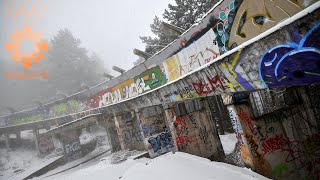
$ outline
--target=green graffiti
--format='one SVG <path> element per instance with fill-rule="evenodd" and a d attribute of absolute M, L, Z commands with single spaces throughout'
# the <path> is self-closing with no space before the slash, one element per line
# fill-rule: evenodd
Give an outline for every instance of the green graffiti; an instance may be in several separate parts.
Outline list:
<path fill-rule="evenodd" d="M 66 114 L 67 110 L 67 108 L 68 108 L 66 104 L 61 104 L 54 106 L 52 109 L 52 110 L 56 116 L 61 116 Z"/>
<path fill-rule="evenodd" d="M 10 124 L 14 125 L 28 123 L 39 121 L 44 119 L 44 115 L 40 114 L 36 115 L 31 115 L 19 118 L 16 118 L 9 121 L 10 123 Z"/>
<path fill-rule="evenodd" d="M 76 112 L 80 111 L 80 107 L 77 101 L 70 101 L 69 104 L 68 111 L 74 113 L 72 112 Z"/>
<path fill-rule="evenodd" d="M 277 165 L 273 168 L 272 173 L 272 174 L 275 178 L 279 178 L 280 179 L 287 170 L 288 172 L 288 166 L 286 164 L 282 163 L 281 163 Z"/>
<path fill-rule="evenodd" d="M 134 78 L 135 82 L 138 87 L 138 89 L 141 87 L 145 89 L 154 89 L 162 85 L 166 84 L 167 81 L 160 68 L 158 67 L 160 66 L 156 66 L 156 67 L 149 69 L 146 71 L 145 71 L 138 76 L 137 76 Z M 144 89 L 143 92 L 145 91 Z"/>
<path fill-rule="evenodd" d="M 80 111 L 80 106 L 78 102 L 74 100 L 70 101 L 69 102 L 60 104 L 53 106 L 52 110 L 56 117 L 57 116 L 68 115 L 68 114 Z"/>
<path fill-rule="evenodd" d="M 80 111 L 80 106 L 78 102 L 74 100 L 70 101 L 66 103 L 59 104 L 52 107 L 52 110 L 55 115 L 58 116 L 66 115 L 72 113 Z"/>

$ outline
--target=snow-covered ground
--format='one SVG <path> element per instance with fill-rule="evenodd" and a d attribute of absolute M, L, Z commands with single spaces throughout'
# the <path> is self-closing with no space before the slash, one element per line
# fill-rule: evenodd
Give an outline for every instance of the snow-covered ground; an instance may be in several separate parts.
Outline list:
<path fill-rule="evenodd" d="M 239 167 L 219 162 L 212 162 L 207 159 L 180 152 L 173 154 L 171 152 L 154 159 L 144 158 L 134 160 L 135 157 L 146 152 L 130 151 L 127 150 L 114 153 L 106 152 L 109 148 L 109 144 L 106 138 L 105 129 L 98 129 L 94 134 L 84 130 L 80 137 L 81 144 L 87 144 L 96 140 L 96 148 L 84 157 L 74 161 L 70 162 L 50 171 L 43 175 L 33 179 L 46 179 L 50 180 L 63 179 L 70 180 L 68 179 L 83 180 L 89 179 L 126 180 L 161 180 L 165 179 L 186 180 L 192 180 L 235 179 L 239 180 L 256 179 L 266 179 L 266 178 L 253 172 L 249 169 Z M 34 145 L 24 146 L 21 148 L 6 150 L 8 149 L 0 149 L 0 180 L 5 179 L 22 179 L 30 174 L 60 157 L 62 149 L 58 148 L 54 153 L 49 156 L 51 158 L 38 158 Z M 220 138 L 226 155 L 232 153 L 235 147 L 237 140 L 234 134 L 220 135 Z M 29 139 L 31 145 L 34 138 L 31 132 L 27 132 L 21 135 L 23 139 Z"/>
<path fill-rule="evenodd" d="M 27 176 L 56 160 L 62 157 L 62 152 L 61 148 L 58 148 L 54 151 L 44 158 L 38 157 L 37 153 L 38 153 L 36 149 L 35 144 L 34 136 L 32 131 L 23 131 L 21 134 L 22 141 L 21 142 L 21 147 L 8 149 L 4 148 L 0 148 L 0 180 L 5 179 L 7 180 L 12 179 L 22 179 Z M 55 142 L 54 142 L 56 146 L 60 146 Z"/>
<path fill-rule="evenodd" d="M 53 180 L 92 180 L 90 179 L 99 180 L 142 180 L 161 180 L 165 179 L 184 180 L 212 180 L 216 179 L 218 180 L 225 179 L 230 180 L 235 179 L 239 180 L 258 179 L 268 179 L 246 168 L 242 168 L 219 162 L 212 162 L 207 159 L 180 152 L 176 152 L 176 154 L 168 153 L 154 159 L 143 158 L 135 160 L 133 158 L 129 158 L 125 161 L 114 164 L 112 160 L 113 155 L 109 155 L 97 164 L 89 167 L 80 169 L 76 171 L 51 176 L 44 179 Z"/>
<path fill-rule="evenodd" d="M 12 150 L 8 151 L 4 149 L 0 149 L 0 179 L 7 179 L 5 180 L 14 179 L 22 179 L 26 177 L 34 172 L 56 160 L 63 156 L 61 155 L 63 154 L 51 154 L 50 158 L 39 158 L 36 151 L 22 148 L 23 149 Z"/>
<path fill-rule="evenodd" d="M 60 143 L 57 139 L 53 139 L 55 150 L 44 158 L 38 157 L 38 152 L 35 143 L 35 139 L 33 131 L 22 131 L 21 134 L 22 144 L 15 148 L 7 149 L 3 147 L 0 147 L 0 180 L 8 180 L 22 179 L 63 156 L 63 151 Z M 80 137 L 80 141 L 82 144 L 86 144 L 92 141 L 97 141 L 95 149 L 84 157 L 75 161 L 66 164 L 52 171 L 49 171 L 49 173 L 54 173 L 71 167 L 84 162 L 110 149 L 109 144 L 107 138 L 105 129 L 101 128 L 94 132 L 95 133 L 90 133 L 84 130 Z"/>
<path fill-rule="evenodd" d="M 235 146 L 238 140 L 237 139 L 235 133 L 230 133 L 232 134 L 219 135 L 224 151 L 226 155 L 231 153 L 235 148 Z"/>

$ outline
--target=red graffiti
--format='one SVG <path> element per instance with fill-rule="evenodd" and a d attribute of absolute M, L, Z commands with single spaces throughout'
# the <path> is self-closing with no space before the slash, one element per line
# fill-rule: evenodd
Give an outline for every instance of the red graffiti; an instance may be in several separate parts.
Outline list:
<path fill-rule="evenodd" d="M 239 118 L 243 120 L 247 125 L 250 129 L 250 130 L 253 134 L 255 131 L 253 123 L 252 118 L 250 115 L 246 114 L 244 110 L 240 107 L 239 108 L 239 113 L 237 113 L 237 116 L 239 116 Z"/>
<path fill-rule="evenodd" d="M 176 141 L 178 145 L 189 144 L 193 143 L 192 142 L 189 138 L 188 136 L 178 136 L 180 137 L 176 137 Z"/>
<path fill-rule="evenodd" d="M 186 126 L 187 124 L 185 120 L 182 116 L 178 116 L 177 118 L 176 116 L 176 120 L 174 124 L 177 125 Z"/>
<path fill-rule="evenodd" d="M 188 126 L 187 128 L 187 124 L 183 116 L 180 116 L 176 117 L 176 122 L 175 120 L 174 125 L 178 135 L 185 134 L 183 135 L 188 135 L 189 131 Z"/>
<path fill-rule="evenodd" d="M 99 103 L 101 99 L 102 101 L 102 96 L 111 91 L 110 89 L 111 88 L 100 91 L 94 95 L 88 98 L 87 99 L 86 106 L 87 104 L 87 109 L 95 108 L 99 107 Z"/>
<path fill-rule="evenodd" d="M 225 88 L 223 84 L 218 75 L 213 78 L 211 78 L 207 76 L 207 80 L 209 81 L 209 85 L 207 84 L 205 84 L 201 81 L 197 82 L 193 82 L 192 84 L 195 90 L 198 95 L 204 95 L 208 94 L 212 92 L 216 92 L 216 88 L 218 87 L 223 90 L 225 90 Z"/>
<path fill-rule="evenodd" d="M 263 145 L 262 143 L 263 156 L 277 150 L 286 151 L 292 152 L 292 150 L 289 146 L 291 142 L 287 139 L 283 138 L 283 136 L 281 135 L 275 135 L 277 136 L 268 139 L 264 141 Z"/>
<path fill-rule="evenodd" d="M 205 94 L 205 95 L 210 93 L 212 91 L 208 90 L 208 88 L 201 82 L 196 82 L 192 83 L 192 84 L 195 90 L 198 95 L 202 95 Z"/>
<path fill-rule="evenodd" d="M 219 76 L 217 75 L 213 78 L 211 78 L 207 76 L 209 82 L 211 86 L 213 91 L 215 92 L 216 91 L 216 87 L 217 85 L 220 86 L 221 89 L 225 90 L 225 88 Z"/>

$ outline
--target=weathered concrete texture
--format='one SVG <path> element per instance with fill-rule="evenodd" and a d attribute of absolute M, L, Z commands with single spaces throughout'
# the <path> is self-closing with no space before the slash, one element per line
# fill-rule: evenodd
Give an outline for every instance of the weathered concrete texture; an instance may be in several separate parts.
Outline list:
<path fill-rule="evenodd" d="M 312 87 L 303 87 L 291 88 L 284 91 L 280 91 L 276 94 L 270 95 L 273 97 L 277 96 L 292 97 L 289 99 L 284 98 L 283 108 L 255 118 L 253 117 L 252 106 L 248 103 L 239 104 L 227 108 L 233 110 L 233 114 L 230 113 L 230 117 L 237 120 L 239 127 L 235 131 L 242 139 L 242 150 L 248 151 L 248 154 L 241 154 L 244 160 L 249 159 L 248 163 L 255 171 L 268 177 L 279 179 L 319 179 L 320 157 L 319 155 L 320 151 L 319 118 L 317 114 L 319 107 L 314 105 L 312 99 L 319 100 L 320 97 L 318 85 L 316 88 Z M 293 101 L 295 94 L 299 96 L 300 101 Z M 286 103 L 291 105 L 286 107 Z M 242 131 L 239 131 L 240 127 Z"/>
<path fill-rule="evenodd" d="M 81 133 L 82 129 L 72 129 L 74 130 L 69 129 L 71 130 L 60 132 L 61 133 L 55 135 L 58 139 L 63 145 L 64 155 L 66 160 L 68 161 L 72 161 L 82 157 L 81 147 L 80 140 L 79 138 Z"/>
<path fill-rule="evenodd" d="M 183 103 L 178 103 L 172 106 L 168 111 L 167 115 L 168 121 L 174 133 L 175 141 L 178 147 L 179 151 L 185 152 L 203 157 L 209 158 L 213 160 L 220 160 L 224 159 L 224 154 L 222 146 L 220 141 L 215 123 L 212 118 L 212 114 L 210 112 L 210 108 L 208 104 L 207 100 L 194 99 L 196 100 L 190 100 Z"/>
<path fill-rule="evenodd" d="M 138 124 L 137 117 L 134 112 L 128 112 L 120 114 L 114 116 L 115 120 L 115 123 L 120 142 L 121 148 L 123 150 L 127 149 L 132 150 L 144 150 L 145 148 L 143 141 L 143 136 L 140 128 Z"/>
<path fill-rule="evenodd" d="M 145 108 L 138 112 L 140 126 L 143 132 L 144 137 L 144 141 L 146 148 L 148 151 L 151 158 L 155 157 L 168 152 L 177 150 L 176 149 L 173 139 L 171 131 L 167 123 L 166 118 L 165 112 L 161 106 L 155 106 L 153 107 Z"/>
<path fill-rule="evenodd" d="M 113 115 L 106 114 L 99 116 L 99 125 L 105 128 L 107 133 L 109 144 L 110 142 L 112 152 L 113 152 L 117 151 L 121 149 L 119 138 L 117 133 L 117 129 L 115 123 L 115 119 Z"/>
<path fill-rule="evenodd" d="M 36 141 L 38 150 L 38 154 L 40 157 L 44 157 L 48 154 L 53 151 L 55 147 L 54 148 L 53 138 L 51 134 L 40 134 L 36 133 Z"/>

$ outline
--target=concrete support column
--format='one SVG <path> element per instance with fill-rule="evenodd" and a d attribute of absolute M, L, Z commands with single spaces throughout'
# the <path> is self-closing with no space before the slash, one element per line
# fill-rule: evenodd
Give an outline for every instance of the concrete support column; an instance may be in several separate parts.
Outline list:
<path fill-rule="evenodd" d="M 44 157 L 50 153 L 55 149 L 53 141 L 53 136 L 51 134 L 47 134 L 45 133 L 43 134 L 37 134 L 36 140 L 38 153 L 38 156 L 43 157 Z"/>
<path fill-rule="evenodd" d="M 16 135 L 16 140 L 19 142 L 21 139 L 21 132 L 17 132 Z"/>
<path fill-rule="evenodd" d="M 156 106 L 152 107 L 148 107 L 138 111 L 138 115 L 140 126 L 143 132 L 145 145 L 150 157 L 153 158 L 165 153 L 172 151 L 176 151 L 176 148 L 169 125 L 166 120 L 166 117 L 164 109 L 160 106 Z"/>
<path fill-rule="evenodd" d="M 170 105 L 169 106 L 166 113 L 168 121 L 173 130 L 174 137 L 179 151 L 184 152 L 218 161 L 223 160 L 224 156 L 224 152 L 221 144 L 216 126 L 211 114 L 209 106 L 206 100 L 194 99 L 196 100 L 189 100 L 185 102 L 178 103 Z"/>
<path fill-rule="evenodd" d="M 64 152 L 65 158 L 67 161 L 72 161 L 78 159 L 82 157 L 82 153 L 81 148 L 80 139 L 79 139 L 82 129 L 70 129 L 72 130 L 64 131 L 63 131 L 56 135 L 59 141 L 62 143 Z"/>
<path fill-rule="evenodd" d="M 115 115 L 115 123 L 120 142 L 121 147 L 122 149 L 139 150 L 144 150 L 144 142 L 143 144 L 144 139 L 140 128 L 138 124 L 137 116 L 136 116 L 135 112 L 125 112 L 127 113 L 123 113 Z"/>
<path fill-rule="evenodd" d="M 99 125 L 100 125 L 106 129 L 108 139 L 110 146 L 112 150 L 112 152 L 115 152 L 121 149 L 119 138 L 117 132 L 116 126 L 115 123 L 115 119 L 113 115 L 109 115 L 105 114 L 101 116 L 100 116 L 98 121 Z"/>
<path fill-rule="evenodd" d="M 39 130 L 37 129 L 33 129 L 33 133 L 35 138 L 35 143 L 36 149 L 39 149 L 39 145 L 38 147 L 39 143 Z M 39 156 L 39 152 L 38 150 L 38 154 Z"/>
<path fill-rule="evenodd" d="M 259 132 L 256 128 L 256 122 L 253 121 L 252 114 L 249 104 L 245 103 L 239 104 L 233 104 L 227 106 L 232 124 L 236 134 L 240 148 L 241 155 L 244 162 L 246 166 L 251 168 L 261 174 L 270 177 L 271 171 L 271 167 L 269 163 L 262 157 L 262 152 L 260 144 L 257 137 L 260 136 Z"/>
<path fill-rule="evenodd" d="M 5 135 L 5 146 L 8 150 L 10 147 L 10 139 L 9 134 L 5 134 L 4 137 Z"/>

